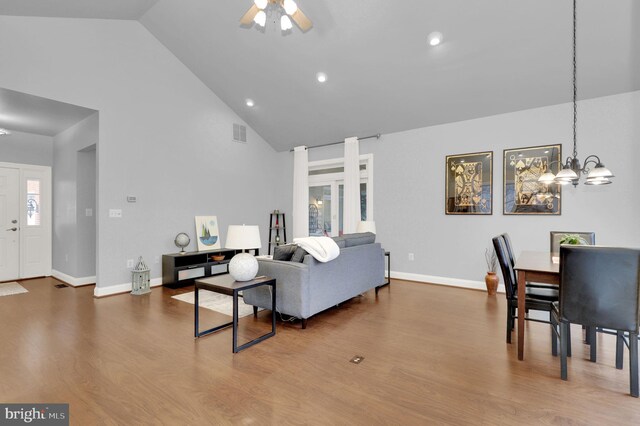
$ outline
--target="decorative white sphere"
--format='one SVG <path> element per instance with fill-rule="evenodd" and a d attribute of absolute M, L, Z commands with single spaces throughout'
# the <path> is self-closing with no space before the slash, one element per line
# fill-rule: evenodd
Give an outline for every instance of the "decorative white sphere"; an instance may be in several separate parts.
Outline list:
<path fill-rule="evenodd" d="M 254 279 L 258 271 L 258 261 L 254 256 L 248 253 L 239 253 L 232 258 L 229 264 L 229 274 L 237 281 L 248 281 Z"/>

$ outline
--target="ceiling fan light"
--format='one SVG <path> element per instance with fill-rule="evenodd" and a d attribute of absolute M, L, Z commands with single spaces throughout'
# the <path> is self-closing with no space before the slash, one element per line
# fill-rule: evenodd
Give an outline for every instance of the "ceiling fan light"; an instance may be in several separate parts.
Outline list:
<path fill-rule="evenodd" d="M 268 0 L 254 0 L 254 3 L 258 9 L 263 10 L 265 9 L 268 3 Z"/>
<path fill-rule="evenodd" d="M 292 28 L 293 26 L 289 16 L 285 15 L 282 15 L 281 18 L 281 29 L 282 31 L 286 31 Z"/>
<path fill-rule="evenodd" d="M 294 0 L 284 0 L 282 4 L 285 11 L 288 15 L 293 15 L 298 9 L 298 7 Z"/>
<path fill-rule="evenodd" d="M 264 27 L 266 23 L 266 13 L 262 10 L 260 10 L 256 15 L 254 18 L 254 22 L 258 25 L 262 27 Z"/>

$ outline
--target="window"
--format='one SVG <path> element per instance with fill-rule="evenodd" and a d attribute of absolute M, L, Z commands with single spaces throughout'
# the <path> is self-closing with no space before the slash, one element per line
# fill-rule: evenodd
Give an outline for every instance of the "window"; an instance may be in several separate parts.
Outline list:
<path fill-rule="evenodd" d="M 26 220 L 27 226 L 40 226 L 41 216 L 41 208 L 40 204 L 41 202 L 40 187 L 41 183 L 39 179 L 27 179 L 27 216 Z"/>
<path fill-rule="evenodd" d="M 344 159 L 335 159 L 318 161 L 309 163 L 309 236 L 337 236 L 343 234 L 343 204 L 344 182 Z M 361 220 L 373 220 L 373 154 L 360 155 L 360 182 Z"/>

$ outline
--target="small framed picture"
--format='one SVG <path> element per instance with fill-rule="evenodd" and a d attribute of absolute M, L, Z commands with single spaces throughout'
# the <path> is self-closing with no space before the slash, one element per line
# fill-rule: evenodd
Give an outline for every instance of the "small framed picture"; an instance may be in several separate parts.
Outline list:
<path fill-rule="evenodd" d="M 492 215 L 492 180 L 493 152 L 479 152 L 446 156 L 445 210 L 446 215 Z"/>
<path fill-rule="evenodd" d="M 541 175 L 549 171 L 556 174 L 560 168 L 561 150 L 561 145 L 551 145 L 510 149 L 504 150 L 503 165 L 504 169 L 503 214 L 508 215 L 528 214 L 543 215 L 561 215 L 560 185 L 554 183 L 546 184 L 538 181 Z"/>
<path fill-rule="evenodd" d="M 198 251 L 203 251 L 217 249 L 221 248 L 217 218 L 216 216 L 196 216 L 195 220 L 197 241 Z"/>

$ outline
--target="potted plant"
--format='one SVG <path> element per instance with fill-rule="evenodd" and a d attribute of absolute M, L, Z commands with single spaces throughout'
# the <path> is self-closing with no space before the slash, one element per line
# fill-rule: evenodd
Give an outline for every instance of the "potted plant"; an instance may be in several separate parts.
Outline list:
<path fill-rule="evenodd" d="M 561 237 L 561 238 L 559 242 L 560 245 L 564 244 L 573 245 L 588 245 L 588 242 L 582 237 L 576 234 L 566 234 Z"/>
<path fill-rule="evenodd" d="M 497 256 L 493 248 L 487 248 L 485 251 L 485 258 L 487 265 L 487 274 L 485 277 L 485 282 L 487 289 L 488 295 L 494 295 L 496 294 L 499 281 L 499 278 L 496 273 L 497 267 Z"/>

